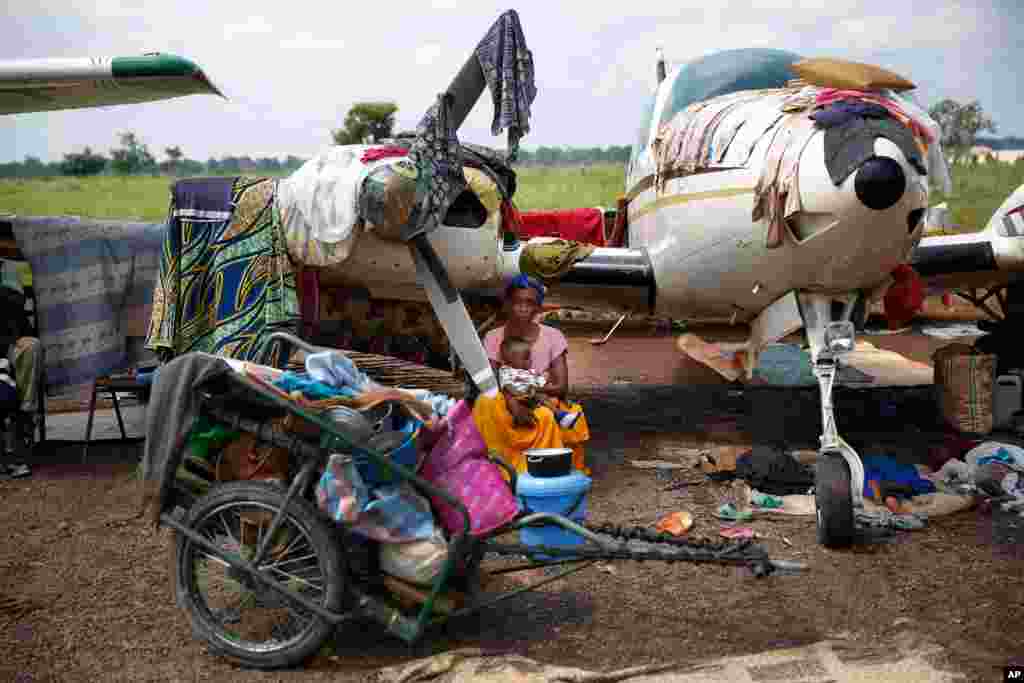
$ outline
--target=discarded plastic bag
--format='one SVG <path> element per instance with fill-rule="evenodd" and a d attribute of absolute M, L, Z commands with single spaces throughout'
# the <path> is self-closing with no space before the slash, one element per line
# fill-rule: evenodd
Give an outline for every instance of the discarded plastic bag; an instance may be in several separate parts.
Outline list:
<path fill-rule="evenodd" d="M 752 491 L 750 502 L 755 508 L 770 509 L 775 509 L 782 508 L 784 504 L 782 498 L 762 493 L 758 491 Z"/>
<path fill-rule="evenodd" d="M 448 545 L 442 532 L 435 528 L 430 538 L 406 543 L 380 543 L 380 568 L 386 573 L 409 582 L 420 585 L 430 585 L 441 571 L 448 556 Z"/>
<path fill-rule="evenodd" d="M 655 528 L 660 533 L 668 533 L 675 536 L 681 536 L 686 534 L 693 524 L 693 516 L 689 513 L 684 511 L 680 511 L 669 514 L 658 521 Z"/>

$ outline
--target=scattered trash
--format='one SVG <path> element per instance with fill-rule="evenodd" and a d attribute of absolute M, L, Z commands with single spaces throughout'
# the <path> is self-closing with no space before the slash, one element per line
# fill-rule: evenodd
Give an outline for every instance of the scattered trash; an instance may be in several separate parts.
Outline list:
<path fill-rule="evenodd" d="M 665 482 L 673 480 L 673 468 L 663 467 L 659 467 L 655 469 L 655 476 L 657 480 Z"/>
<path fill-rule="evenodd" d="M 793 543 L 786 537 L 785 536 L 781 536 L 780 538 L 785 545 L 789 547 L 793 547 Z"/>
<path fill-rule="evenodd" d="M 699 481 L 677 480 L 663 488 L 662 491 L 670 491 L 682 489 L 691 486 L 700 486 L 704 484 L 704 481 Z"/>
<path fill-rule="evenodd" d="M 749 527 L 736 526 L 732 527 L 721 527 L 719 533 L 723 538 L 734 539 L 752 539 L 755 537 L 755 533 L 753 529 Z"/>
<path fill-rule="evenodd" d="M 943 339 L 956 339 L 966 337 L 979 337 L 988 334 L 973 323 L 966 323 L 955 322 L 944 324 L 931 324 L 922 326 L 920 332 L 927 336 Z"/>
<path fill-rule="evenodd" d="M 617 569 L 612 565 L 602 563 L 598 565 L 598 569 L 603 572 L 617 577 Z"/>
<path fill-rule="evenodd" d="M 751 519 L 752 513 L 748 511 L 740 511 L 731 503 L 725 503 L 720 505 L 716 512 L 716 516 L 717 518 L 729 521 L 745 521 Z"/>
<path fill-rule="evenodd" d="M 775 509 L 780 508 L 784 505 L 782 498 L 762 493 L 758 491 L 754 490 L 751 494 L 750 502 L 754 507 L 768 509 Z"/>
<path fill-rule="evenodd" d="M 741 513 L 749 511 L 752 500 L 752 490 L 748 484 L 742 480 L 734 480 L 731 486 L 731 501 L 737 511 Z"/>
<path fill-rule="evenodd" d="M 643 469 L 685 469 L 685 465 L 675 462 L 671 462 L 660 460 L 631 460 L 630 465 L 636 468 Z"/>
<path fill-rule="evenodd" d="M 663 533 L 668 533 L 675 536 L 682 536 L 693 526 L 693 518 L 690 513 L 683 511 L 678 511 L 670 514 L 659 520 L 655 527 L 658 532 Z"/>
<path fill-rule="evenodd" d="M 855 513 L 855 519 L 858 524 L 868 528 L 874 528 L 891 529 L 907 531 L 924 529 L 926 525 L 926 519 L 916 514 L 894 514 L 882 507 L 879 511 L 869 512 L 865 511 Z"/>
<path fill-rule="evenodd" d="M 749 449 L 747 447 L 733 446 L 724 446 L 716 449 L 714 453 L 702 453 L 699 464 L 702 471 L 706 474 L 735 472 L 738 458 Z"/>

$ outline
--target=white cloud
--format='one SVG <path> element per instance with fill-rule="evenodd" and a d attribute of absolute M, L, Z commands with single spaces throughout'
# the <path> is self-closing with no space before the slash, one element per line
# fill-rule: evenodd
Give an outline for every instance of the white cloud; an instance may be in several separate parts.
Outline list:
<path fill-rule="evenodd" d="M 236 36 L 259 35 L 268 34 L 272 32 L 273 28 L 263 16 L 251 16 L 246 22 L 238 24 L 231 24 L 224 27 L 224 38 L 229 41 L 233 40 Z"/>
<path fill-rule="evenodd" d="M 245 15 L 226 3 L 185 0 L 130 9 L 115 0 L 8 0 L 7 22 L 0 23 L 0 59 L 55 56 L 122 55 L 149 49 L 173 52 L 194 60 L 231 98 L 230 103 L 207 95 L 143 105 L 4 118 L 0 130 L 0 161 L 31 154 L 52 159 L 87 144 L 104 151 L 117 144 L 113 131 L 131 127 L 154 148 L 180 144 L 188 156 L 311 154 L 329 141 L 329 129 L 340 125 L 350 105 L 364 99 L 393 99 L 399 106 L 397 128 L 412 128 L 470 54 L 484 32 L 509 5 L 503 0 L 396 0 L 384 7 L 330 3 L 282 4 L 273 0 L 248 0 Z M 642 101 L 655 84 L 655 47 L 662 46 L 670 66 L 723 49 L 758 46 L 776 47 L 811 56 L 833 56 L 878 63 L 918 83 L 930 98 L 976 96 L 996 118 L 1004 134 L 1023 134 L 1024 106 L 1014 95 L 1014 66 L 1024 62 L 1024 48 L 1011 34 L 1020 21 L 988 4 L 933 0 L 928 5 L 877 0 L 811 0 L 792 10 L 787 0 L 680 0 L 630 0 L 628 7 L 589 0 L 516 0 L 516 8 L 535 60 L 538 95 L 525 145 L 603 145 L 631 143 Z M 458 134 L 462 139 L 501 147 L 505 141 L 489 134 L 493 107 L 485 93 Z"/>
<path fill-rule="evenodd" d="M 439 43 L 427 43 L 419 46 L 416 50 L 414 60 L 418 66 L 424 66 L 432 64 L 442 55 L 443 49 Z"/>
<path fill-rule="evenodd" d="M 317 38 L 312 33 L 306 32 L 302 32 L 295 35 L 295 37 L 281 42 L 280 47 L 287 50 L 344 50 L 346 47 L 346 41 L 338 38 L 330 39 Z"/>

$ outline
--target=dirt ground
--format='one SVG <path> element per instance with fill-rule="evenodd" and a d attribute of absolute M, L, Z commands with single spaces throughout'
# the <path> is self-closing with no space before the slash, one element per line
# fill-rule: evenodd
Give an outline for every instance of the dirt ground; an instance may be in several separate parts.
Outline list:
<path fill-rule="evenodd" d="M 752 525 L 773 557 L 803 561 L 810 566 L 804 575 L 755 578 L 743 569 L 704 565 L 620 562 L 586 570 L 475 617 L 462 618 L 411 649 L 372 625 L 338 631 L 335 642 L 303 670 L 274 675 L 240 670 L 206 653 L 192 637 L 185 614 L 174 606 L 169 558 L 170 532 L 154 532 L 136 519 L 129 465 L 38 469 L 33 480 L 0 483 L 0 583 L 3 599 L 18 598 L 20 609 L 0 611 L 0 675 L 12 681 L 361 680 L 373 669 L 462 646 L 522 654 L 536 660 L 589 669 L 612 669 L 664 660 L 696 660 L 800 645 L 839 635 L 878 649 L 902 631 L 930 638 L 947 649 L 949 666 L 974 681 L 999 680 L 999 668 L 1024 656 L 1020 646 L 1024 615 L 1024 520 L 972 510 L 933 520 L 926 530 L 900 534 L 894 541 L 835 552 L 816 545 L 813 518 L 755 519 Z M 726 486 L 708 482 L 696 471 L 680 470 L 674 479 L 691 483 L 673 490 L 652 471 L 629 466 L 632 458 L 688 459 L 689 448 L 708 444 L 651 436 L 634 443 L 625 462 L 597 467 L 589 519 L 652 526 L 665 513 L 687 509 L 697 519 L 691 534 L 715 536 L 719 527 L 711 512 L 726 497 Z"/>
<path fill-rule="evenodd" d="M 1024 519 L 975 509 L 932 520 L 925 530 L 899 534 L 889 542 L 832 552 L 817 545 L 813 517 L 755 518 L 751 524 L 773 557 L 803 561 L 810 569 L 802 575 L 755 578 L 747 570 L 709 565 L 617 562 L 592 568 L 429 634 L 422 644 L 410 648 L 372 624 L 346 627 L 301 671 L 266 673 L 241 670 L 207 653 L 174 601 L 169 532 L 152 530 L 136 517 L 132 464 L 37 466 L 32 480 L 0 481 L 0 679 L 16 681 L 248 681 L 271 680 L 358 681 L 380 667 L 460 647 L 521 654 L 539 661 L 601 671 L 667 660 L 694 662 L 727 655 L 743 655 L 841 636 L 883 657 L 887 644 L 909 633 L 939 643 L 948 654 L 942 665 L 975 681 L 1001 680 L 1003 665 L 1024 663 Z M 649 430 L 616 435 L 613 458 L 607 438 L 595 438 L 591 448 L 596 457 L 589 520 L 652 527 L 664 514 L 685 509 L 697 520 L 691 534 L 715 536 L 720 528 L 711 513 L 727 495 L 727 486 L 709 482 L 695 469 L 676 470 L 674 481 L 658 480 L 654 470 L 631 467 L 630 460 L 659 459 L 691 464 L 694 450 L 722 443 L 743 443 L 750 438 L 712 406 L 704 416 L 668 429 L 663 422 Z M 635 333 L 621 343 L 595 347 L 584 357 L 586 338 L 574 335 L 574 382 L 606 382 L 663 384 L 686 378 L 695 385 L 723 385 L 715 374 L 672 353 L 671 338 Z M 874 337 L 871 342 L 924 362 L 943 341 L 912 335 Z M 665 409 L 660 393 L 630 395 L 628 386 L 620 387 L 635 416 Z M 608 367 L 631 367 L 621 378 L 608 378 Z M 911 445 L 918 437 L 897 427 L 891 430 Z"/>

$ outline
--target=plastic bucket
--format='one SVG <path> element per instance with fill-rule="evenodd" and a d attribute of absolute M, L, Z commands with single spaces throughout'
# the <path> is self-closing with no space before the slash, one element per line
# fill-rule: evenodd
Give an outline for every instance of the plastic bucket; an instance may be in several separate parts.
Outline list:
<path fill-rule="evenodd" d="M 585 522 L 587 509 L 587 496 L 592 483 L 590 478 L 578 472 L 574 472 L 569 475 L 561 477 L 545 478 L 534 477 L 526 473 L 520 474 L 517 480 L 517 495 L 530 512 L 547 513 L 562 516 L 579 524 Z M 581 545 L 586 541 L 582 536 L 553 524 L 537 527 L 524 527 L 519 530 L 520 542 L 527 546 L 572 547 Z M 538 559 L 548 559 L 547 555 L 537 554 Z"/>

